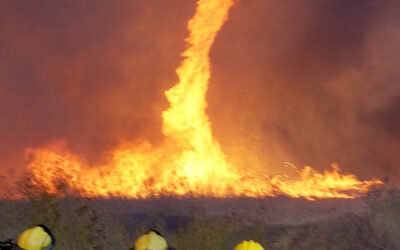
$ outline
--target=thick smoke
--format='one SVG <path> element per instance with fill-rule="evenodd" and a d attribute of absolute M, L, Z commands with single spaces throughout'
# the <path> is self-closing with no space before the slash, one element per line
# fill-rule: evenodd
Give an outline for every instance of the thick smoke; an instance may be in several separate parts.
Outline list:
<path fill-rule="evenodd" d="M 251 152 L 257 152 L 261 167 L 268 167 L 272 173 L 282 173 L 285 160 L 299 167 L 306 165 L 319 169 L 327 169 L 333 161 L 339 163 L 344 172 L 351 172 L 363 177 L 395 175 L 399 166 L 400 132 L 400 74 L 398 70 L 400 63 L 400 36 L 398 30 L 400 22 L 400 3 L 396 1 L 377 2 L 373 1 L 276 1 L 240 1 L 232 12 L 230 21 L 220 35 L 212 54 L 214 64 L 209 99 L 211 119 L 216 121 L 214 127 L 230 154 L 234 156 L 245 149 Z"/>
<path fill-rule="evenodd" d="M 215 134 L 232 161 L 243 166 L 269 170 L 270 174 L 294 172 L 282 166 L 286 160 L 300 167 L 310 165 L 318 169 L 328 169 L 332 162 L 338 162 L 345 172 L 351 172 L 363 177 L 395 175 L 399 162 L 399 155 L 400 65 L 399 45 L 400 5 L 398 1 L 289 1 L 241 0 L 231 11 L 230 18 L 219 34 L 211 53 L 212 77 L 208 97 L 208 110 Z M 24 148 L 39 146 L 46 142 L 63 139 L 71 150 L 78 153 L 93 163 L 105 162 L 109 151 L 122 139 L 130 140 L 145 139 L 155 144 L 161 141 L 161 113 L 167 106 L 163 92 L 178 81 L 174 71 L 179 64 L 187 32 L 185 27 L 195 8 L 195 1 L 177 0 L 116 1 L 94 0 L 78 1 L 60 0 L 21 1 L 5 0 L 0 2 L 0 115 L 0 157 L 3 169 L 24 169 Z"/>
<path fill-rule="evenodd" d="M 180 54 L 184 48 L 184 39 L 187 35 L 186 22 L 193 15 L 195 7 L 194 1 L 155 0 L 151 1 L 78 1 L 60 0 L 20 1 L 6 0 L 0 2 L 0 83 L 0 111 L 1 115 L 0 128 L 0 157 L 3 168 L 19 169 L 24 164 L 24 148 L 29 147 L 36 147 L 50 141 L 59 140 L 66 140 L 68 146 L 73 152 L 77 152 L 93 163 L 102 162 L 111 148 L 117 144 L 119 139 L 135 140 L 143 137 L 156 144 L 161 138 L 161 112 L 167 105 L 163 92 L 177 81 L 174 71 L 181 59 Z"/>

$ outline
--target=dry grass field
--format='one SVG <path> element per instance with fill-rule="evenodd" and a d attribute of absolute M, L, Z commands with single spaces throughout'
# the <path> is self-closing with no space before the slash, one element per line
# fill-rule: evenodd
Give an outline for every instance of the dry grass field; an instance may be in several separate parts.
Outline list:
<path fill-rule="evenodd" d="M 337 199 L 329 199 L 313 201 L 283 197 L 266 198 L 262 199 L 244 198 L 218 199 L 214 198 L 191 198 L 157 197 L 145 200 L 130 200 L 117 197 L 106 199 L 97 199 L 81 197 L 76 191 L 71 191 L 61 181 L 56 194 L 50 194 L 38 184 L 29 179 L 22 180 L 18 188 L 19 200 L 11 200 L 4 193 L 0 205 L 1 224 L 0 239 L 17 238 L 19 233 L 27 227 L 37 224 L 45 224 L 52 229 L 57 240 L 56 249 L 129 249 L 139 235 L 150 229 L 156 229 L 164 235 L 172 246 L 180 250 L 215 250 L 232 249 L 240 240 L 251 239 L 258 241 L 267 249 L 400 249 L 400 190 L 387 187 L 371 191 L 363 197 L 351 200 Z"/>

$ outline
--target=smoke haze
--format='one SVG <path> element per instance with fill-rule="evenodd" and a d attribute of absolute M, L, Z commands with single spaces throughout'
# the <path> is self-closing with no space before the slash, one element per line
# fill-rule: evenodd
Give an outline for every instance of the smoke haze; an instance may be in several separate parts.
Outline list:
<path fill-rule="evenodd" d="M 396 1 L 287 1 L 241 0 L 231 11 L 230 18 L 218 35 L 211 53 L 212 76 L 207 98 L 209 106 L 207 111 L 213 124 L 214 131 L 229 159 L 241 166 L 250 167 L 247 162 L 272 174 L 291 172 L 281 165 L 287 160 L 299 167 L 310 165 L 318 169 L 328 169 L 332 162 L 338 162 L 345 173 L 353 173 L 363 178 L 391 176 L 396 178 L 400 157 L 400 72 L 400 53 L 398 47 L 400 43 L 400 3 Z M 195 1 L 178 0 L 116 1 L 95 0 L 91 1 L 16 1 L 6 0 L 0 2 L 0 158 L 2 170 L 20 172 L 26 164 L 24 148 L 36 147 L 50 141 L 65 140 L 72 151 L 81 155 L 93 164 L 106 161 L 108 152 L 122 139 L 134 141 L 144 139 L 156 144 L 162 140 L 161 127 L 161 111 L 168 107 L 163 93 L 177 81 L 175 70 L 181 60 L 180 55 L 184 49 L 184 39 L 187 35 L 186 24 L 195 11 Z"/>
<path fill-rule="evenodd" d="M 214 113 L 211 120 L 224 120 L 214 124 L 217 131 L 230 130 L 222 140 L 223 146 L 235 143 L 246 145 L 249 151 L 258 153 L 262 165 L 268 164 L 275 173 L 280 172 L 283 161 L 288 161 L 299 167 L 306 165 L 325 170 L 332 162 L 338 162 L 343 170 L 364 177 L 373 175 L 380 176 L 391 174 L 399 165 L 399 100 L 400 96 L 399 51 L 400 38 L 398 30 L 400 4 L 396 1 L 387 1 L 380 3 L 369 1 L 293 1 L 255 1 L 240 1 L 231 14 L 231 19 L 222 31 L 213 51 L 213 77 L 210 87 L 209 104 Z M 241 136 L 235 140 L 228 139 L 233 130 Z M 242 149 L 230 149 L 233 154 Z"/>

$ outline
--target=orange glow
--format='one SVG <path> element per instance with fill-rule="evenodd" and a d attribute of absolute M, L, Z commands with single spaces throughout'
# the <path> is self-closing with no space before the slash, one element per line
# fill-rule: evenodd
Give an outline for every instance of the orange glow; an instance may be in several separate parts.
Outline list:
<path fill-rule="evenodd" d="M 154 147 L 146 142 L 135 143 L 123 142 L 113 152 L 111 161 L 103 166 L 87 166 L 83 159 L 67 150 L 60 142 L 37 149 L 28 149 L 27 152 L 31 159 L 29 167 L 32 172 L 51 192 L 56 190 L 54 182 L 59 176 L 59 169 L 68 178 L 67 184 L 89 196 L 104 196 L 114 195 L 134 198 L 145 198 L 164 195 L 229 197 L 242 196 L 255 197 L 274 196 L 279 194 L 310 199 L 328 197 L 351 198 L 369 190 L 369 186 L 382 183 L 376 180 L 368 181 L 359 181 L 354 175 L 340 175 L 336 166 L 332 172 L 318 173 L 309 167 L 303 168 L 299 180 L 289 181 L 276 176 L 271 179 L 249 176 L 230 164 L 211 132 L 211 125 L 205 111 L 207 106 L 206 95 L 210 73 L 209 52 L 216 35 L 228 17 L 228 12 L 234 0 L 199 0 L 195 14 L 188 24 L 190 35 L 186 40 L 188 47 L 183 54 L 184 60 L 176 71 L 180 81 L 165 93 L 171 107 L 162 113 L 165 140 L 160 146 Z"/>

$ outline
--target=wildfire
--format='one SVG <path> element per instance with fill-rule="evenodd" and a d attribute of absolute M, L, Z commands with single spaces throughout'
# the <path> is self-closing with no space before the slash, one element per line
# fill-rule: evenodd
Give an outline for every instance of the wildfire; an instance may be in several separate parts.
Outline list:
<path fill-rule="evenodd" d="M 104 166 L 90 167 L 78 156 L 68 151 L 64 144 L 59 142 L 39 148 L 26 150 L 31 159 L 29 167 L 35 177 L 52 192 L 56 191 L 55 182 L 61 175 L 67 176 L 67 185 L 90 196 L 105 196 L 114 195 L 135 198 L 145 198 L 153 196 L 168 195 L 182 196 L 186 195 L 224 197 L 242 196 L 259 197 L 283 194 L 295 197 L 315 198 L 330 197 L 352 198 L 359 193 L 366 192 L 372 184 L 380 184 L 379 180 L 359 181 L 354 175 L 340 175 L 336 166 L 332 172 L 318 173 L 308 166 L 301 171 L 300 179 L 295 181 L 285 181 L 278 177 L 270 179 L 247 176 L 229 163 L 211 131 L 211 125 L 205 111 L 207 106 L 206 95 L 210 73 L 209 52 L 217 33 L 227 19 L 230 7 L 234 4 L 233 0 L 199 0 L 195 14 L 188 24 L 190 35 L 186 40 L 188 47 L 183 54 L 184 59 L 181 65 L 176 71 L 180 81 L 165 93 L 170 106 L 162 115 L 165 140 L 160 146 L 154 147 L 147 142 L 137 143 L 124 142 L 113 152 L 111 161 Z"/>

